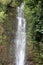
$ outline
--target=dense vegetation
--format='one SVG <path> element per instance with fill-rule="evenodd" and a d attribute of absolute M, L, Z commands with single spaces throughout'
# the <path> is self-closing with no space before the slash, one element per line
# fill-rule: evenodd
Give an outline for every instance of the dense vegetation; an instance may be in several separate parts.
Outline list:
<path fill-rule="evenodd" d="M 25 15 L 24 15 L 26 19 L 27 24 L 27 28 L 25 29 L 27 29 L 26 34 L 27 32 L 27 44 L 29 44 L 30 43 L 33 47 L 34 55 L 33 60 L 35 64 L 36 65 L 43 65 L 43 0 L 24 0 L 25 4 L 24 11 Z M 16 13 L 15 9 L 16 11 L 16 7 L 20 5 L 23 0 L 0 0 L 0 51 L 1 53 L 1 48 L 4 48 L 3 47 L 3 45 L 7 45 L 9 42 L 9 44 L 13 42 L 9 41 L 10 38 L 10 40 L 14 38 L 15 37 L 11 37 L 15 35 L 14 34 L 15 30 L 14 29 L 15 27 L 12 28 L 11 26 L 14 26 L 15 23 L 11 21 L 14 20 L 13 17 L 15 18 L 17 17 L 15 17 L 17 13 Z M 11 20 L 11 18 L 12 18 L 12 19 Z M 13 24 L 12 25 L 12 23 L 13 23 Z M 1 46 L 2 46 L 2 47 L 1 47 Z"/>
<path fill-rule="evenodd" d="M 4 28 L 5 27 L 5 25 L 8 25 L 9 26 L 9 22 L 8 21 L 10 20 L 8 18 L 10 18 L 9 16 L 14 14 L 15 15 L 16 12 L 14 12 L 17 6 L 19 6 L 21 2 L 23 1 L 21 0 L 21 2 L 19 0 L 17 1 L 16 0 L 0 0 L 0 37 L 1 39 L 0 39 L 0 44 L 6 44 L 8 42 L 6 41 L 7 36 L 6 35 Z M 11 27 L 11 25 L 10 26 Z M 10 11 L 11 10 L 11 11 Z M 13 13 L 12 12 L 13 12 Z M 11 14 L 10 14 L 11 13 Z M 13 16 L 12 16 L 13 17 Z M 7 22 L 8 22 L 8 23 Z M 8 28 L 9 28 L 9 27 Z M 10 30 L 10 29 L 9 30 Z"/>
<path fill-rule="evenodd" d="M 43 46 L 42 48 L 43 44 L 43 6 L 42 2 L 43 2 L 42 0 L 25 0 L 25 11 L 24 9 L 25 13 L 25 16 L 27 20 L 27 38 L 28 36 L 27 40 L 31 39 L 30 40 L 32 44 L 33 42 L 33 47 L 35 56 L 34 57 L 34 61 L 36 65 L 43 65 Z M 28 43 L 28 42 L 27 41 L 27 43 Z"/>

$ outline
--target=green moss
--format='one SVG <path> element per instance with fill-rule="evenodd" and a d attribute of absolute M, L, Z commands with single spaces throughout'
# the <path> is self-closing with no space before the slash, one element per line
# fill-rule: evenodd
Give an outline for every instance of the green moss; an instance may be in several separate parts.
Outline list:
<path fill-rule="evenodd" d="M 2 65 L 1 62 L 0 65 Z"/>

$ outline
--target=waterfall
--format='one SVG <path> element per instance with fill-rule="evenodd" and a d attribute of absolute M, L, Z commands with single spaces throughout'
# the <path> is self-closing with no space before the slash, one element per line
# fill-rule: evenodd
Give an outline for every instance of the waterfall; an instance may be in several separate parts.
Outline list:
<path fill-rule="evenodd" d="M 25 56 L 25 52 L 26 42 L 26 22 L 24 16 L 23 10 L 24 6 L 24 3 L 23 3 L 18 7 L 17 8 L 17 14 L 18 12 L 17 16 L 17 20 L 18 24 L 17 29 L 15 42 L 15 65 L 24 65 Z"/>

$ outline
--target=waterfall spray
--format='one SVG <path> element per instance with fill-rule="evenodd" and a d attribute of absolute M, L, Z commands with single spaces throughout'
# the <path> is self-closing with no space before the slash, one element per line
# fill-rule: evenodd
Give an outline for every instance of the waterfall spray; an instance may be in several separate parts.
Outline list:
<path fill-rule="evenodd" d="M 25 52 L 26 42 L 26 22 L 24 16 L 23 10 L 24 6 L 24 3 L 23 3 L 18 7 L 17 8 L 17 14 L 18 12 L 17 16 L 17 20 L 18 24 L 17 29 L 15 42 L 15 48 L 16 46 L 15 51 L 15 64 L 18 65 L 24 65 L 25 56 Z"/>

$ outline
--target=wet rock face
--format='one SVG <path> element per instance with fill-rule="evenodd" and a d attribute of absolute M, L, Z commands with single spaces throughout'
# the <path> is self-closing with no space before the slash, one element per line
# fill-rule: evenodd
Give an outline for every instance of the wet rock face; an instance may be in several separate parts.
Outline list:
<path fill-rule="evenodd" d="M 12 9 L 13 10 L 9 9 L 9 11 L 7 12 L 8 13 L 8 19 L 7 19 L 7 22 L 5 23 L 4 28 L 5 28 L 5 31 L 7 36 L 7 42 L 8 42 L 8 45 L 7 45 L 7 51 L 8 51 L 8 60 L 10 63 L 13 63 L 13 59 L 14 57 L 13 57 L 14 55 L 13 55 L 13 43 L 14 43 L 15 33 L 16 33 L 16 27 L 17 27 L 17 20 L 16 20 L 16 9 L 14 10 L 14 9 Z M 11 11 L 10 11 L 11 10 Z"/>
<path fill-rule="evenodd" d="M 28 41 L 27 39 L 26 48 L 26 64 L 24 65 L 34 65 L 34 59 L 33 61 L 34 55 L 34 51 L 33 46 L 30 41 L 31 40 Z M 27 37 L 28 39 L 28 36 Z"/>
<path fill-rule="evenodd" d="M 4 45 L 4 48 L 2 48 L 3 47 L 3 45 L 2 46 L 0 46 L 0 52 L 3 52 L 0 54 L 0 62 L 3 63 L 3 65 L 6 65 L 6 64 L 12 64 L 13 63 L 13 57 L 14 55 L 13 55 L 13 43 L 15 43 L 13 42 L 15 37 L 16 29 L 17 29 L 17 19 L 16 19 L 16 15 L 17 13 L 16 13 L 16 9 L 13 8 L 10 8 L 8 9 L 7 14 L 9 15 L 7 16 L 6 21 L 3 23 L 3 28 L 1 26 L 0 29 L 1 30 L 0 33 L 2 35 L 3 32 L 4 31 L 5 34 L 6 34 L 7 38 L 6 38 L 7 44 L 6 45 Z M 3 30 L 4 29 L 4 30 Z"/>

